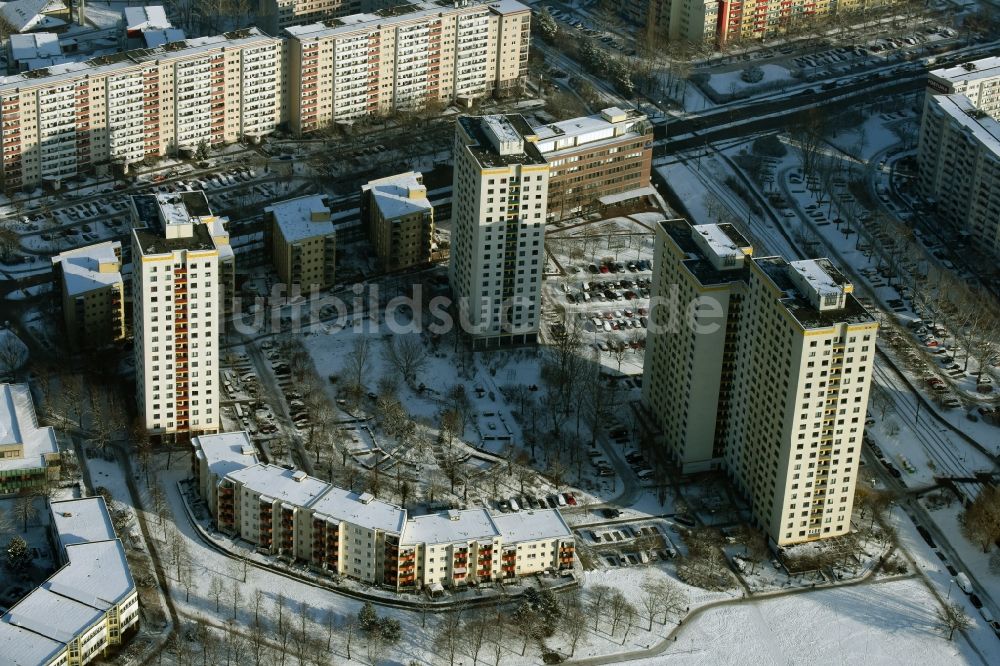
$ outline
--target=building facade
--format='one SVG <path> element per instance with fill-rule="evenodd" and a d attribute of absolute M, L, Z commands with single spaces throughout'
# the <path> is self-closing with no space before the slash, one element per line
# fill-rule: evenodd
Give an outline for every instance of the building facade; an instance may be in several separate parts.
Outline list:
<path fill-rule="evenodd" d="M 682 220 L 669 220 L 659 225 L 654 276 L 654 300 L 646 358 L 649 379 L 643 382 L 643 402 L 662 428 L 662 456 L 686 471 L 723 468 L 749 500 L 755 521 L 779 547 L 849 532 L 877 334 L 877 323 L 853 296 L 853 285 L 826 259 L 788 262 L 778 257 L 753 258 L 751 245 L 728 225 L 692 226 Z"/>
<path fill-rule="evenodd" d="M 1000 120 L 1000 58 L 992 57 L 950 68 L 935 70 L 930 73 L 921 122 L 917 157 L 919 185 L 923 196 L 934 204 L 937 216 L 959 230 L 968 234 L 979 245 L 1000 257 Z"/>
<path fill-rule="evenodd" d="M 336 238 L 331 212 L 324 198 L 318 195 L 310 195 L 273 204 L 265 208 L 265 223 L 270 226 L 272 234 L 272 257 L 279 277 L 291 290 L 295 285 L 304 290 L 314 287 L 322 289 L 333 285 L 335 276 Z"/>
<path fill-rule="evenodd" d="M 462 327 L 472 337 L 474 346 L 495 346 L 507 343 L 527 343 L 537 340 L 541 306 L 541 279 L 544 262 L 544 235 L 548 196 L 549 166 L 536 145 L 537 135 L 520 114 L 458 118 L 454 159 L 451 252 L 449 279 L 453 295 L 458 305 Z"/>
<path fill-rule="evenodd" d="M 405 509 L 378 499 L 372 495 L 341 489 L 299 471 L 258 463 L 245 447 L 249 441 L 242 432 L 197 438 L 196 452 L 201 492 L 206 497 L 219 531 L 254 543 L 258 551 L 293 562 L 304 563 L 316 571 L 330 575 L 345 576 L 399 591 L 461 587 L 473 583 L 510 580 L 544 571 L 560 571 L 574 568 L 575 537 L 557 510 L 535 510 L 507 516 L 476 509 L 410 517 Z"/>
<path fill-rule="evenodd" d="M 391 4 L 386 0 L 258 0 L 257 22 L 261 29 L 271 34 L 279 34 L 284 28 L 295 25 L 322 21 L 385 7 Z"/>
<path fill-rule="evenodd" d="M 434 211 L 427 197 L 427 190 L 423 183 L 421 174 L 417 172 L 405 173 L 370 181 L 362 189 L 362 218 L 368 227 L 369 237 L 383 271 L 394 271 L 424 265 L 430 262 L 433 243 L 434 225 Z"/>
<path fill-rule="evenodd" d="M 121 241 L 109 241 L 66 251 L 52 257 L 53 274 L 58 283 L 62 299 L 63 317 L 70 347 L 75 351 L 106 346 L 124 340 L 126 332 L 124 284 L 121 275 Z"/>
<path fill-rule="evenodd" d="M 219 243 L 221 220 L 212 215 L 203 192 L 183 192 L 174 194 L 132 196 L 131 201 L 134 228 L 132 235 L 134 348 L 139 412 L 149 432 L 157 437 L 185 441 L 192 435 L 217 432 L 219 423 L 218 368 L 218 344 L 228 268 L 232 266 L 230 246 Z"/>
<path fill-rule="evenodd" d="M 30 390 L 27 384 L 0 384 L 0 496 L 13 495 L 23 490 L 38 491 L 48 483 L 59 479 L 61 470 L 59 446 L 54 429 L 50 427 L 39 427 Z"/>
<path fill-rule="evenodd" d="M 290 128 L 297 133 L 311 132 L 336 122 L 347 121 L 370 115 L 420 109 L 434 104 L 473 100 L 492 94 L 501 95 L 516 86 L 526 74 L 530 31 L 530 9 L 514 0 L 489 3 L 457 3 L 451 6 L 430 2 L 397 5 L 368 14 L 358 14 L 320 23 L 292 26 L 286 29 Z"/>
<path fill-rule="evenodd" d="M 653 129 L 646 116 L 634 110 L 626 110 L 610 107 L 595 115 L 576 118 L 532 128 L 536 138 L 536 146 L 550 167 L 548 194 L 548 218 L 561 219 L 577 213 L 583 208 L 594 204 L 602 197 L 647 187 L 649 183 L 652 160 Z"/>
<path fill-rule="evenodd" d="M 201 144 L 220 145 L 246 138 L 255 139 L 271 133 L 283 119 L 282 41 L 251 29 L 172 43 L 153 49 L 142 49 L 47 67 L 0 79 L 0 140 L 3 146 L 3 184 L 11 189 L 47 182 L 56 184 L 77 174 L 112 164 L 122 170 L 147 158 L 194 150 Z"/>
<path fill-rule="evenodd" d="M 19 665 L 64 666 L 82 666 L 106 655 L 108 648 L 121 644 L 123 639 L 139 627 L 139 599 L 122 544 L 115 534 L 108 511 L 101 496 L 83 499 L 50 502 L 49 509 L 52 540 L 60 568 L 42 584 L 23 598 L 0 618 L 0 641 L 3 663 Z"/>

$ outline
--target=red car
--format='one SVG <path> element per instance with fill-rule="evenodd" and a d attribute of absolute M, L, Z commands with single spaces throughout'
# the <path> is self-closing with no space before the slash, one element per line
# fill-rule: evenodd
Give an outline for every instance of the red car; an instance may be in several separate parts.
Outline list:
<path fill-rule="evenodd" d="M 564 497 L 568 505 L 574 506 L 578 503 L 577 502 L 572 494 L 568 493 L 564 493 Z"/>

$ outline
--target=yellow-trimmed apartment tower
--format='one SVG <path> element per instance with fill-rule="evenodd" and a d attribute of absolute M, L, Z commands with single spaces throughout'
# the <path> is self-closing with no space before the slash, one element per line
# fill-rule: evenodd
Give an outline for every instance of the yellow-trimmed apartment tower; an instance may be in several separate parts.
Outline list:
<path fill-rule="evenodd" d="M 371 181 L 362 188 L 362 218 L 368 226 L 370 239 L 383 270 L 392 271 L 423 265 L 430 262 L 433 242 L 434 222 L 433 208 L 427 197 L 427 191 L 420 173 L 413 171 Z"/>
<path fill-rule="evenodd" d="M 305 291 L 313 286 L 323 289 L 333 285 L 335 273 L 336 238 L 331 212 L 324 197 L 317 195 L 309 195 L 273 204 L 265 208 L 265 224 L 270 226 L 272 233 L 272 256 L 279 278 L 290 288 L 295 284 Z"/>
<path fill-rule="evenodd" d="M 133 324 L 138 408 L 147 430 L 156 438 L 185 442 L 193 435 L 218 432 L 219 426 L 218 365 L 218 343 L 225 295 L 229 288 L 225 283 L 234 265 L 231 248 L 221 219 L 212 216 L 203 192 L 183 192 L 174 194 L 140 195 L 131 198 L 134 227 L 132 237 L 133 279 Z"/>
<path fill-rule="evenodd" d="M 537 135 L 520 114 L 458 118 L 454 157 L 451 253 L 449 279 L 459 309 L 461 325 L 476 347 L 515 343 L 529 343 L 537 340 L 541 306 L 541 279 L 544 262 L 544 235 L 548 196 L 549 166 L 535 144 Z"/>
<path fill-rule="evenodd" d="M 691 225 L 683 220 L 667 220 L 658 225 L 652 313 L 643 390 L 644 402 L 662 430 L 662 453 L 684 473 L 716 468 L 725 470 L 750 501 L 754 520 L 778 546 L 841 535 L 849 531 L 877 334 L 877 322 L 853 295 L 853 286 L 827 258 L 789 262 L 779 257 L 753 258 L 751 245 L 730 225 Z"/>
<path fill-rule="evenodd" d="M 121 274 L 121 244 L 118 240 L 101 243 L 65 251 L 52 258 L 54 274 L 60 285 L 64 321 L 70 347 L 75 351 L 101 347 L 119 342 L 126 337 L 124 286 Z"/>

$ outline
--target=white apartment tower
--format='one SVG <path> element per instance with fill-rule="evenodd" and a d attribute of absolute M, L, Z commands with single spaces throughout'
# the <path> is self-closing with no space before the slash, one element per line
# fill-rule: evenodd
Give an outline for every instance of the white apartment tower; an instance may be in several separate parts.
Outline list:
<path fill-rule="evenodd" d="M 842 534 L 849 531 L 877 334 L 877 323 L 852 294 L 853 286 L 826 258 L 789 262 L 779 257 L 751 258 L 751 246 L 729 225 L 692 226 L 682 220 L 669 220 L 658 225 L 654 304 L 646 359 L 647 377 L 643 384 L 644 402 L 662 429 L 664 454 L 685 472 L 724 468 L 750 502 L 754 519 L 778 547 Z M 677 284 L 675 295 L 665 290 Z"/>
<path fill-rule="evenodd" d="M 218 382 L 218 343 L 226 267 L 223 257 L 232 251 L 213 230 L 214 223 L 202 192 L 188 192 L 179 194 L 134 196 L 132 200 L 135 227 L 133 231 L 133 311 L 137 397 L 140 412 L 149 432 L 156 437 L 184 441 L 193 435 L 217 432 L 219 427 Z"/>
<path fill-rule="evenodd" d="M 453 294 L 459 307 L 461 325 L 472 337 L 474 346 L 494 346 L 506 343 L 524 343 L 536 340 L 539 327 L 541 278 L 544 261 L 544 230 L 548 190 L 549 166 L 534 144 L 537 137 L 521 115 L 478 116 L 458 119 L 454 157 L 452 248 L 449 275 Z"/>

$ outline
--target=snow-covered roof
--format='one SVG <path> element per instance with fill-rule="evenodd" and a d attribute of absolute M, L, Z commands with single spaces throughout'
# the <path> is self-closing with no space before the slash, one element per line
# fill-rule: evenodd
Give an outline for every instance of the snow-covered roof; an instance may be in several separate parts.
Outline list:
<path fill-rule="evenodd" d="M 95 624 L 104 615 L 104 609 L 100 609 L 55 592 L 45 587 L 44 583 L 19 601 L 2 619 L 3 622 L 23 627 L 48 638 L 64 643 L 68 643 L 81 633 Z"/>
<path fill-rule="evenodd" d="M 31 469 L 45 466 L 44 455 L 58 453 L 58 445 L 53 427 L 38 427 L 31 394 L 26 384 L 1 384 L 0 389 L 0 446 L 19 444 L 23 447 L 23 456 L 14 458 L 0 458 L 0 470 Z"/>
<path fill-rule="evenodd" d="M 985 78 L 1000 77 L 1000 56 L 991 56 L 950 67 L 931 70 L 930 75 L 953 83 L 966 82 Z"/>
<path fill-rule="evenodd" d="M 114 540 L 116 536 L 103 496 L 51 502 L 50 507 L 53 526 L 63 547 L 92 542 Z"/>
<path fill-rule="evenodd" d="M 135 49 L 110 55 L 97 56 L 85 61 L 75 61 L 52 66 L 42 75 L 37 73 L 30 77 L 19 74 L 4 77 L 0 76 L 0 90 L 11 90 L 23 87 L 46 85 L 56 81 L 69 81 L 84 76 L 98 76 L 136 67 L 144 63 L 167 62 L 184 59 L 225 48 L 233 48 L 265 42 L 280 48 L 280 41 L 261 32 L 256 27 L 222 34 L 185 40 L 168 49 L 164 46 L 153 48 Z"/>
<path fill-rule="evenodd" d="M 299 507 L 308 507 L 330 487 L 327 483 L 299 472 L 268 464 L 259 464 L 229 473 L 227 477 L 239 483 L 252 492 Z"/>
<path fill-rule="evenodd" d="M 58 655 L 66 649 L 65 643 L 52 639 L 29 630 L 0 620 L 0 666 L 36 666 L 40 664 L 48 664 Z"/>
<path fill-rule="evenodd" d="M 136 589 L 127 561 L 123 545 L 118 538 L 66 546 L 66 552 L 69 563 L 50 577 L 41 587 L 100 610 L 106 610 L 120 603 Z"/>
<path fill-rule="evenodd" d="M 360 13 L 337 18 L 332 20 L 300 25 L 290 26 L 285 29 L 287 34 L 300 39 L 315 39 L 337 34 L 344 34 L 359 30 L 375 30 L 398 23 L 431 19 L 456 12 L 461 13 L 478 9 L 490 10 L 500 14 L 506 14 L 529 10 L 527 6 L 515 0 L 499 0 L 498 2 L 488 3 L 471 2 L 465 5 L 458 4 L 451 6 L 430 1 L 419 1 L 409 3 L 408 11 L 393 14 L 394 9 L 397 13 L 400 5 L 368 13 Z"/>
<path fill-rule="evenodd" d="M 401 545 L 462 543 L 472 541 L 485 541 L 493 539 L 502 534 L 486 509 L 470 509 L 468 510 L 454 510 L 410 518 L 406 523 L 405 529 L 400 541 Z"/>
<path fill-rule="evenodd" d="M 247 432 L 239 431 L 200 436 L 193 438 L 192 442 L 196 449 L 196 455 L 205 460 L 211 472 L 221 478 L 240 469 L 258 464 L 255 450 Z"/>
<path fill-rule="evenodd" d="M 150 29 L 163 29 L 173 27 L 167 16 L 163 5 L 145 5 L 147 6 L 129 7 L 124 8 L 124 18 L 125 26 L 127 31 Z"/>
<path fill-rule="evenodd" d="M 147 48 L 155 48 L 165 44 L 183 41 L 186 37 L 184 30 L 177 28 L 151 28 L 142 30 L 142 37 Z"/>
<path fill-rule="evenodd" d="M 9 38 L 9 46 L 11 54 L 14 60 L 19 61 L 32 59 L 60 57 L 62 53 L 57 34 L 48 32 L 39 32 L 27 34 L 12 34 Z"/>
<path fill-rule="evenodd" d="M 930 102 L 935 105 L 988 150 L 1000 158 L 1000 122 L 991 116 L 979 112 L 977 108 L 965 94 L 953 94 L 951 95 L 934 95 L 929 98 Z"/>
<path fill-rule="evenodd" d="M 16 32 L 25 32 L 37 27 L 62 25 L 66 22 L 44 15 L 47 13 L 63 11 L 67 9 L 65 4 L 59 0 L 15 0 L 0 5 L 0 15 L 10 26 Z"/>
<path fill-rule="evenodd" d="M 371 181 L 363 187 L 363 191 L 370 191 L 374 202 L 385 219 L 393 219 L 412 214 L 432 211 L 432 207 L 427 197 L 427 191 L 421 180 L 421 174 L 412 171 Z"/>
<path fill-rule="evenodd" d="M 574 538 L 572 532 L 558 510 L 554 509 L 531 510 L 492 516 L 493 521 L 502 534 L 504 545 L 548 539 L 569 539 Z"/>
<path fill-rule="evenodd" d="M 554 153 L 579 147 L 601 141 L 618 140 L 632 132 L 636 125 L 646 121 L 646 116 L 634 110 L 625 110 L 615 107 L 610 107 L 597 114 L 570 119 L 533 128 L 537 139 L 537 149 L 548 158 Z"/>
<path fill-rule="evenodd" d="M 328 491 L 315 501 L 311 507 L 314 512 L 342 521 L 395 534 L 400 533 L 406 520 L 406 511 L 400 507 L 377 499 L 367 493 L 358 493 L 330 485 Z"/>
<path fill-rule="evenodd" d="M 107 241 L 101 243 L 65 251 L 51 258 L 54 264 L 60 264 L 62 268 L 62 278 L 67 294 L 73 296 L 109 286 L 122 284 L 120 269 L 121 241 Z"/>
<path fill-rule="evenodd" d="M 321 236 L 325 236 L 334 233 L 330 210 L 321 195 L 310 195 L 279 202 L 268 206 L 264 210 L 273 214 L 274 219 L 286 243 L 292 243 Z"/>

